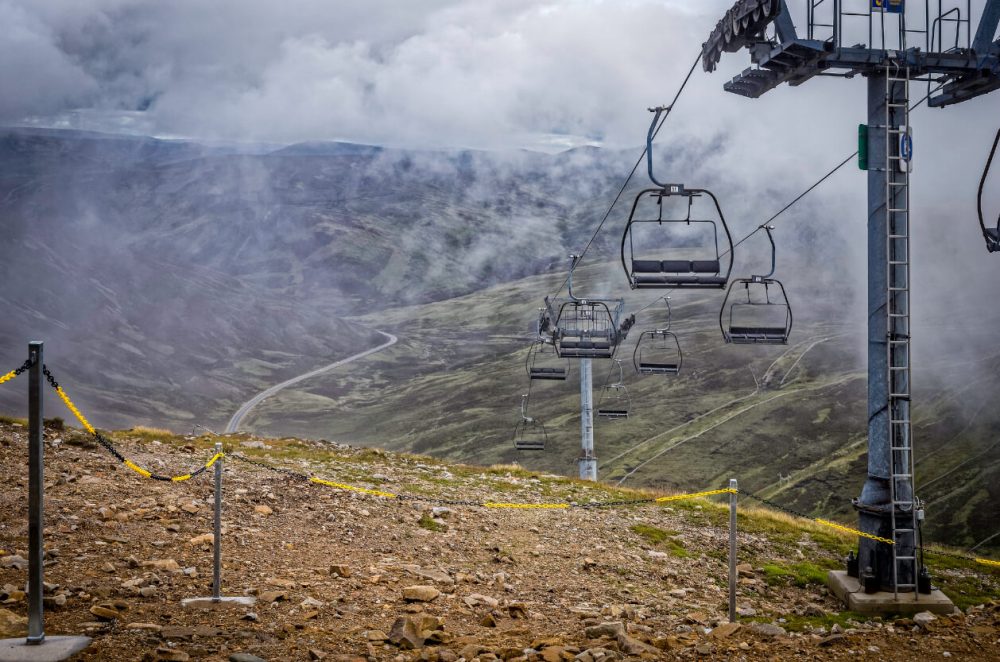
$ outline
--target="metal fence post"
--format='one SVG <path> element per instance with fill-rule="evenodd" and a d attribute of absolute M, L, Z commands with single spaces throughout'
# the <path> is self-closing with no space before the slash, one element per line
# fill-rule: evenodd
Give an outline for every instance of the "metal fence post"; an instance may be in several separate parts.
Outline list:
<path fill-rule="evenodd" d="M 729 488 L 733 490 L 730 494 L 729 553 L 729 621 L 735 624 L 737 616 L 736 607 L 737 572 L 737 496 L 738 484 L 736 479 L 730 479 Z"/>
<path fill-rule="evenodd" d="M 224 466 L 223 445 L 220 441 L 215 444 L 214 479 L 214 521 L 213 544 L 213 572 L 212 593 L 210 597 L 203 597 L 183 599 L 180 604 L 186 608 L 223 608 L 229 606 L 251 606 L 256 603 L 256 598 L 252 596 L 226 597 L 222 595 L 221 586 L 222 500 L 222 477 Z"/>
<path fill-rule="evenodd" d="M 29 574 L 28 583 L 29 603 L 28 644 L 37 645 L 44 642 L 43 584 L 44 570 L 43 530 L 44 494 L 44 458 L 43 435 L 44 431 L 43 408 L 43 342 L 34 341 L 29 344 L 29 357 L 32 362 L 29 374 L 29 548 Z"/>
<path fill-rule="evenodd" d="M 213 562 L 214 566 L 212 600 L 218 603 L 221 599 L 221 522 L 222 500 L 222 475 L 224 458 L 219 458 L 215 464 L 215 473 L 214 496 L 215 501 L 214 524 Z M 222 452 L 222 442 L 216 442 L 215 447 L 216 456 Z"/>
<path fill-rule="evenodd" d="M 44 630 L 44 522 L 44 447 L 43 388 L 45 384 L 44 370 L 43 343 L 38 341 L 29 342 L 29 358 L 31 362 L 29 373 L 28 459 L 29 469 L 28 502 L 28 563 L 28 630 L 27 637 L 0 639 L 0 660 L 60 661 L 72 657 L 87 647 L 91 641 L 90 637 L 68 636 L 58 636 L 46 637 Z"/>

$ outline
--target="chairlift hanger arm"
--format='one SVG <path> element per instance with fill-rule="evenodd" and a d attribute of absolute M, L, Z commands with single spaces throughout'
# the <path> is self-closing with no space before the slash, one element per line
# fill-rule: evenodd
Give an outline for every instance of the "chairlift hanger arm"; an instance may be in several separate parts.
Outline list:
<path fill-rule="evenodd" d="M 983 209 L 983 195 L 987 179 L 1000 142 L 1000 128 L 998 130 L 993 144 L 979 185 L 977 199 L 977 208 L 978 216 L 982 231 L 987 243 L 988 251 L 993 252 L 1000 251 L 1000 216 L 998 216 L 997 227 L 995 231 L 996 237 L 990 237 L 990 229 L 986 226 Z"/>
<path fill-rule="evenodd" d="M 646 148 L 646 154 L 648 177 L 655 185 L 661 188 L 667 188 L 667 185 L 659 181 L 654 175 L 653 160 L 653 141 L 656 135 L 660 121 L 661 115 L 665 120 L 672 110 L 672 106 L 659 106 L 648 110 L 653 113 L 653 117 L 647 133 Z"/>
<path fill-rule="evenodd" d="M 772 235 L 773 226 L 763 225 L 759 228 L 765 230 L 771 246 L 771 265 L 769 273 L 759 278 L 764 281 L 771 279 L 774 274 L 776 267 L 776 244 Z"/>

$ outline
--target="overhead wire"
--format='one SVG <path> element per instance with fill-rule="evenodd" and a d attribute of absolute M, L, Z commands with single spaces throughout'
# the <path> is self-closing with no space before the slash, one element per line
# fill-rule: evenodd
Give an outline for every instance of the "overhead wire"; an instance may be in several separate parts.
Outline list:
<path fill-rule="evenodd" d="M 739 240 L 733 244 L 732 248 L 722 251 L 719 255 L 720 259 L 726 256 L 738 247 L 747 241 L 757 233 L 773 222 L 803 199 L 831 177 L 859 154 L 857 150 L 848 156 L 769 218 Z M 944 87 L 940 85 L 936 88 L 928 92 L 922 99 L 911 106 L 909 110 L 914 110 L 924 103 L 935 92 Z M 638 309 L 635 314 L 639 314 L 650 308 L 659 301 L 675 291 L 671 288 L 665 295 Z"/>
<path fill-rule="evenodd" d="M 582 251 L 578 256 L 574 264 L 574 268 L 579 265 L 599 235 L 614 209 L 627 188 L 632 178 L 646 157 L 648 147 L 644 146 L 643 151 L 620 188 L 604 216 Z M 653 133 L 654 138 L 658 135 L 686 87 L 698 64 L 701 60 L 701 50 L 682 82 L 673 99 Z M 553 294 L 552 298 L 558 295 L 568 284 L 571 275 L 567 275 L 563 282 Z"/>
<path fill-rule="evenodd" d="M 732 249 L 727 249 L 721 253 L 719 257 L 724 257 L 733 250 L 744 243 L 758 232 L 765 228 L 794 206 L 819 186 L 831 177 L 860 153 L 856 150 L 837 165 L 781 209 L 733 245 Z M 930 91 L 919 101 L 910 106 L 909 111 L 913 111 L 927 101 L 931 95 L 942 88 L 943 84 Z"/>

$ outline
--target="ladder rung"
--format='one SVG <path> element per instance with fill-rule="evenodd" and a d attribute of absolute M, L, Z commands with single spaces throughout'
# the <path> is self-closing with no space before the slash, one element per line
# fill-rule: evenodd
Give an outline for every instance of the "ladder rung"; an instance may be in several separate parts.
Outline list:
<path fill-rule="evenodd" d="M 894 474 L 893 477 L 896 480 L 912 478 L 912 474 L 906 473 L 904 474 Z M 910 502 L 896 502 L 899 503 L 912 503 Z"/>

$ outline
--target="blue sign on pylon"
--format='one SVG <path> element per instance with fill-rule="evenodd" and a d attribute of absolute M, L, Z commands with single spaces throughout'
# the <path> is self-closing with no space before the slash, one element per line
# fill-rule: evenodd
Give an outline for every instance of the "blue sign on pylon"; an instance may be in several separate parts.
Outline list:
<path fill-rule="evenodd" d="M 905 9 L 905 0 L 871 0 L 871 6 L 872 10 L 901 14 Z"/>

